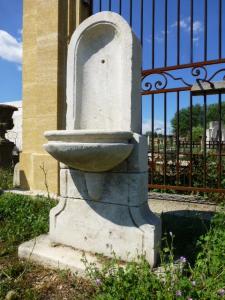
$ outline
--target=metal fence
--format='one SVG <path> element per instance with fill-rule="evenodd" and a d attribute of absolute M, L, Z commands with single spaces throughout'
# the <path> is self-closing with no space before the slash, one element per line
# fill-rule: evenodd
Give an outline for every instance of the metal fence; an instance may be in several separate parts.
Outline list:
<path fill-rule="evenodd" d="M 225 65 L 225 0 L 98 0 L 92 0 L 92 13 L 103 11 L 115 11 L 124 17 L 132 27 L 142 44 L 143 52 L 142 91 L 143 99 L 143 126 L 149 140 L 149 188 L 170 189 L 187 191 L 218 192 L 225 192 L 225 99 L 224 95 Z M 197 87 L 197 91 L 191 92 L 193 84 Z M 219 82 L 218 86 L 215 82 Z"/>

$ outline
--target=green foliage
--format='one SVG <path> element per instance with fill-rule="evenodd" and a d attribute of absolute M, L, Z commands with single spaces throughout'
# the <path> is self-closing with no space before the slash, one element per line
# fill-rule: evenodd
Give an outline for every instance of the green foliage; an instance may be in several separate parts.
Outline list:
<path fill-rule="evenodd" d="M 7 189 L 11 189 L 13 186 L 13 170 L 11 168 L 7 169 L 0 168 L 0 189 L 6 190 Z"/>
<path fill-rule="evenodd" d="M 48 225 L 49 211 L 56 203 L 48 199 L 41 197 L 31 197 L 9 193 L 5 193 L 0 196 L 0 299 L 5 299 L 5 295 L 10 291 L 14 292 L 15 294 L 13 299 L 41 299 L 38 296 L 38 292 L 29 287 L 29 281 L 23 280 L 23 275 L 32 272 L 32 265 L 16 260 L 13 256 L 17 249 L 18 245 L 23 241 L 31 239 L 40 234 L 48 231 Z M 20 297 L 21 289 L 23 289 L 23 298 Z M 5 259 L 8 263 L 4 267 Z"/>
<path fill-rule="evenodd" d="M 187 257 L 190 264 L 193 266 L 195 262 L 199 249 L 199 245 L 197 243 L 198 239 L 203 235 L 206 234 L 209 229 L 210 225 L 210 220 L 203 217 L 210 217 L 210 212 L 200 212 L 196 211 L 195 213 L 191 212 L 186 212 L 186 216 L 174 214 L 170 212 L 168 213 L 164 213 L 161 215 L 162 225 L 162 230 L 168 237 L 166 241 L 169 245 L 173 244 L 173 254 L 176 260 L 181 255 Z M 172 243 L 170 233 L 171 232 L 175 234 L 175 238 Z M 162 243 L 162 247 L 164 247 L 165 238 Z"/>
<path fill-rule="evenodd" d="M 198 127 L 193 127 L 192 130 L 192 141 L 195 142 L 201 142 L 201 139 L 203 135 L 203 128 L 200 126 L 196 126 Z"/>
<path fill-rule="evenodd" d="M 27 196 L 11 194 L 12 193 L 5 193 L 0 196 L 0 241 L 8 245 L 8 251 L 11 251 L 14 247 L 16 245 L 21 242 L 34 237 L 40 234 L 48 231 L 48 218 L 50 208 L 57 204 L 53 201 L 49 200 L 45 198 L 39 197 L 32 198 Z M 6 251 L 7 246 L 4 250 Z"/>
<path fill-rule="evenodd" d="M 136 262 L 130 262 L 125 265 L 123 265 L 114 259 L 106 263 L 103 269 L 99 270 L 94 264 L 87 266 L 87 273 L 96 287 L 96 300 L 148 300 L 155 299 L 159 300 L 186 299 L 223 299 L 225 294 L 224 288 L 225 284 L 225 212 L 221 211 L 214 219 L 211 227 L 207 234 L 202 237 L 198 243 L 200 250 L 193 268 L 185 257 L 180 257 L 175 263 L 174 248 L 174 236 L 171 232 L 169 235 L 171 243 L 165 237 L 161 254 L 161 267 L 157 273 L 152 270 L 146 260 L 142 257 Z"/>
<path fill-rule="evenodd" d="M 190 108 L 188 107 L 189 108 L 184 108 L 179 111 L 179 120 L 180 136 L 182 137 L 186 137 L 189 135 L 190 127 Z M 193 128 L 196 127 L 203 127 L 204 121 L 203 123 L 204 117 L 204 107 L 198 104 L 197 104 L 192 107 L 192 124 Z M 216 121 L 220 120 L 219 119 L 219 115 L 218 106 L 217 104 L 211 104 L 207 106 L 207 111 L 206 116 L 207 122 Z M 171 125 L 175 134 L 177 127 L 177 113 L 176 113 L 171 121 Z M 222 102 L 222 121 L 225 125 L 225 102 Z"/>
<path fill-rule="evenodd" d="M 144 257 L 140 257 L 138 262 L 130 262 L 125 264 L 115 259 L 107 260 L 100 271 L 94 264 L 87 265 L 86 272 L 93 284 L 85 283 L 81 290 L 78 276 L 72 283 L 67 272 L 62 271 L 59 276 L 63 282 L 69 282 L 70 291 L 77 291 L 76 296 L 67 299 L 125 300 L 149 300 L 153 299 L 162 300 L 183 299 L 207 299 L 205 300 L 224 299 L 225 277 L 225 212 L 222 207 L 220 212 L 216 214 L 210 227 L 200 230 L 201 220 L 188 218 L 184 221 L 181 217 L 178 222 L 177 217 L 170 218 L 164 214 L 163 219 L 164 226 L 163 230 L 167 231 L 167 236 L 162 239 L 161 264 L 157 273 L 152 270 Z M 29 279 L 35 275 L 35 266 L 17 260 L 11 261 L 12 255 L 12 249 L 17 250 L 16 246 L 23 241 L 48 231 L 48 220 L 49 210 L 55 205 L 54 201 L 40 197 L 34 198 L 7 193 L 0 196 L 0 250 L 5 249 L 10 252 L 0 254 L 0 262 L 5 257 L 9 257 L 7 264 L 0 266 L 0 299 L 5 299 L 5 295 L 10 291 L 14 291 L 19 299 L 50 299 L 52 291 L 46 286 L 49 295 L 41 294 L 40 290 L 30 283 Z M 193 255 L 197 258 L 190 264 L 191 258 L 177 256 L 180 251 L 184 251 L 189 242 L 196 252 L 183 252 L 187 255 Z M 193 235 L 198 236 L 204 232 L 205 234 L 198 240 L 196 249 Z M 176 237 L 171 231 L 176 232 Z"/>
<path fill-rule="evenodd" d="M 219 166 L 218 168 L 219 163 L 218 156 L 215 155 L 217 151 L 213 150 L 209 150 L 206 155 L 206 178 L 204 178 L 204 169 L 205 165 L 204 156 L 199 150 L 197 154 L 192 156 L 192 186 L 197 187 L 204 187 L 204 183 L 207 187 L 214 188 L 218 188 L 218 180 L 219 174 L 218 175 Z M 171 160 L 174 163 L 170 164 L 167 164 L 166 181 L 169 185 L 175 185 L 188 186 L 190 177 L 190 165 L 188 159 L 186 166 L 179 165 L 179 182 L 176 176 L 177 172 L 176 165 L 176 160 L 172 156 Z M 162 168 L 156 168 L 154 172 L 153 183 L 160 184 L 164 184 L 164 176 Z M 221 203 L 225 202 L 225 195 L 224 193 L 219 196 L 212 193 L 203 196 L 206 197 L 212 202 Z M 221 164 L 222 168 L 221 171 L 221 188 L 225 188 L 225 168 L 222 167 L 225 165 L 225 157 L 221 157 Z M 157 158 L 157 163 L 162 162 L 161 167 L 163 164 L 163 158 Z M 169 161 L 169 154 L 167 158 Z M 161 193 L 163 191 L 157 190 Z M 193 150 L 194 153 L 194 147 Z"/>

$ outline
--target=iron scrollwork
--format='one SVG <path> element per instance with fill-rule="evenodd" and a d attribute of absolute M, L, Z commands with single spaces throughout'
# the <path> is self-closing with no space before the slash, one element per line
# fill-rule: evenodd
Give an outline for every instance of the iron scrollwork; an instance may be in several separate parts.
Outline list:
<path fill-rule="evenodd" d="M 208 73 L 207 68 L 206 66 L 193 66 L 195 67 L 183 68 L 189 70 L 190 74 L 193 79 L 192 82 L 189 82 L 182 77 L 177 77 L 172 73 L 164 68 L 161 70 L 158 69 L 155 73 L 153 69 L 148 73 L 145 74 L 142 78 L 142 88 L 143 92 L 147 92 L 162 91 L 163 93 L 163 90 L 168 88 L 169 86 L 169 81 L 178 81 L 181 83 L 181 87 L 187 88 L 191 88 L 194 84 L 204 82 L 202 83 L 206 82 L 209 83 L 213 88 L 213 83 L 212 81 L 218 74 L 223 72 L 225 73 L 225 68 L 220 68 L 222 69 L 217 70 L 209 77 Z M 177 87 L 172 86 L 171 89 L 177 90 L 176 89 Z M 225 74 L 224 75 L 221 80 L 225 80 Z M 172 72 L 176 71 L 176 69 L 175 68 Z"/>

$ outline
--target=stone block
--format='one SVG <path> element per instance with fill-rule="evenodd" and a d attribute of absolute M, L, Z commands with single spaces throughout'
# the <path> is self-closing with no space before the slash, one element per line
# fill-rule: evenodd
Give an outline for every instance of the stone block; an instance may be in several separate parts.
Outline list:
<path fill-rule="evenodd" d="M 58 269 L 67 270 L 69 269 L 72 273 L 77 274 L 84 277 L 86 268 L 83 261 L 84 257 L 84 252 L 64 245 L 53 245 L 48 235 L 42 235 L 27 242 L 25 242 L 19 246 L 18 252 L 18 256 L 23 259 L 27 259 L 31 261 L 37 262 L 45 267 L 49 267 L 58 270 Z M 101 266 L 97 258 L 94 254 L 86 253 L 85 258 L 89 264 L 93 263 L 97 266 Z"/>
<path fill-rule="evenodd" d="M 133 136 L 131 143 L 134 144 L 134 148 L 131 154 L 127 160 L 127 172 L 147 172 L 148 170 L 148 160 L 147 162 L 148 155 L 147 140 L 146 136 L 141 135 L 136 133 L 134 133 Z"/>
<path fill-rule="evenodd" d="M 109 257 L 113 256 L 113 252 L 123 260 L 130 260 L 134 259 L 139 255 L 145 255 L 152 266 L 156 261 L 156 255 L 158 248 L 157 242 L 160 236 L 160 221 L 150 211 L 147 203 L 139 207 L 133 207 L 93 201 L 86 201 L 75 199 L 61 199 L 58 205 L 50 211 L 50 229 L 49 236 L 52 242 L 62 244 L 86 251 L 84 252 L 100 253 Z"/>
<path fill-rule="evenodd" d="M 108 172 L 103 174 L 104 178 L 103 189 L 102 195 L 100 201 L 102 202 L 136 206 L 147 201 L 148 193 L 148 173 L 112 173 Z M 60 169 L 60 195 L 63 197 L 78 199 L 92 200 L 88 193 L 85 177 L 85 173 L 81 171 L 70 169 Z"/>

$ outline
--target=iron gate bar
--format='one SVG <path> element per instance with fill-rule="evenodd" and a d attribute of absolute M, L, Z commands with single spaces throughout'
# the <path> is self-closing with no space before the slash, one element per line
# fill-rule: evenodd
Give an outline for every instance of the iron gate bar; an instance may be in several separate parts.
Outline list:
<path fill-rule="evenodd" d="M 171 71 L 176 70 L 189 68 L 194 67 L 203 67 L 209 65 L 220 64 L 225 63 L 225 58 L 221 59 L 217 59 L 205 61 L 202 61 L 193 63 L 189 63 L 185 64 L 175 65 L 164 67 L 159 67 L 159 68 L 143 70 L 142 72 L 142 76 L 145 76 L 153 74 L 159 74 L 165 71 Z"/>
<path fill-rule="evenodd" d="M 140 35 L 141 45 L 143 45 L 143 24 L 144 10 L 144 5 L 143 1 L 145 0 L 141 0 L 141 5 L 140 3 L 141 7 L 140 5 L 141 17 L 140 15 L 141 19 L 140 26 L 140 32 L 141 30 Z"/>
<path fill-rule="evenodd" d="M 157 94 L 168 93 L 172 92 L 185 91 L 190 91 L 191 89 L 191 87 L 182 87 L 178 88 L 172 88 L 162 89 L 150 91 L 142 91 L 142 95 L 148 95 Z"/>
<path fill-rule="evenodd" d="M 219 155 L 218 172 L 218 188 L 221 188 L 221 184 L 222 170 L 222 131 L 221 127 L 222 119 L 222 98 L 220 93 L 218 96 L 218 102 L 219 118 Z"/>
<path fill-rule="evenodd" d="M 207 31 L 207 27 L 208 11 L 208 4 L 207 0 L 205 0 L 204 3 L 204 59 L 206 62 L 207 58 L 207 46 L 208 38 Z"/>
<path fill-rule="evenodd" d="M 180 0 L 178 0 L 177 11 L 177 66 L 181 65 L 180 64 L 180 21 L 181 9 Z"/>
<path fill-rule="evenodd" d="M 168 66 L 167 65 L 167 35 L 168 27 L 167 29 L 168 17 L 168 2 L 169 1 L 165 0 L 165 13 L 164 11 L 165 17 L 164 15 L 165 20 L 164 41 L 164 67 Z"/>
<path fill-rule="evenodd" d="M 220 60 L 222 57 L 222 0 L 219 0 L 219 13 L 218 11 L 219 15 L 218 32 L 218 49 L 219 53 L 218 55 Z"/>
<path fill-rule="evenodd" d="M 151 174 L 151 182 L 153 185 L 154 169 L 154 137 L 153 137 L 152 136 L 151 141 L 152 145 L 151 158 L 152 165 Z M 152 102 L 151 100 L 152 105 L 151 114 L 151 119 L 152 135 L 154 136 L 154 98 L 154 94 L 152 94 L 151 98 Z"/>
<path fill-rule="evenodd" d="M 203 154 L 192 153 L 192 157 L 202 157 L 205 155 Z M 212 153 L 207 155 L 210 157 L 210 156 L 215 157 L 219 157 L 220 155 L 220 154 Z M 187 156 L 189 157 L 190 155 L 189 151 L 188 153 L 184 152 L 179 152 L 180 155 Z M 221 156 L 224 156 L 225 158 L 225 153 L 221 153 Z"/>
<path fill-rule="evenodd" d="M 191 93 L 190 93 L 189 97 L 190 105 L 190 150 L 189 148 L 190 154 L 190 160 L 189 177 L 189 186 L 192 186 L 192 176 L 193 168 L 192 164 L 193 160 L 192 145 L 192 137 L 193 139 L 192 132 L 192 121 L 193 105 L 193 97 Z"/>
<path fill-rule="evenodd" d="M 180 145 L 179 139 L 180 141 L 179 134 L 179 129 L 180 131 L 179 124 L 179 118 L 180 102 L 180 94 L 181 93 L 177 92 L 177 120 L 176 137 L 176 184 L 179 185 L 180 178 L 179 177 L 179 173 L 180 169 L 179 164 Z"/>
<path fill-rule="evenodd" d="M 154 69 L 155 65 L 154 67 L 155 51 L 155 0 L 152 0 L 152 69 Z"/>
<path fill-rule="evenodd" d="M 163 180 L 165 185 L 166 184 L 166 180 L 167 166 L 167 93 L 164 93 L 164 180 Z M 154 137 L 154 134 L 153 135 Z"/>
<path fill-rule="evenodd" d="M 190 15 L 191 13 L 190 20 L 191 27 L 190 30 L 191 30 L 190 35 L 190 60 L 192 64 L 193 62 L 193 0 L 191 0 L 190 3 Z"/>
<path fill-rule="evenodd" d="M 130 23 L 129 23 L 132 28 L 132 23 L 133 19 L 132 21 L 133 15 L 133 11 L 132 6 L 133 2 L 134 1 L 130 0 Z"/>
<path fill-rule="evenodd" d="M 203 128 L 204 132 L 204 136 L 203 140 L 204 144 L 203 150 L 204 156 L 203 155 L 204 159 L 204 166 L 203 170 L 204 174 L 203 181 L 204 187 L 206 187 L 207 174 L 206 173 L 207 164 L 206 159 L 207 161 L 206 145 L 206 131 L 207 121 L 206 117 L 207 109 L 207 100 L 206 95 L 203 96 L 204 102 L 203 106 L 204 108 L 204 124 L 203 122 L 204 130 Z"/>
<path fill-rule="evenodd" d="M 216 193 L 221 193 L 225 195 L 225 189 L 209 188 L 194 187 L 184 186 L 165 185 L 158 184 L 149 184 L 148 186 L 150 190 L 153 189 L 167 190 L 171 190 L 187 192 L 196 192 L 211 193 L 215 192 Z"/>

